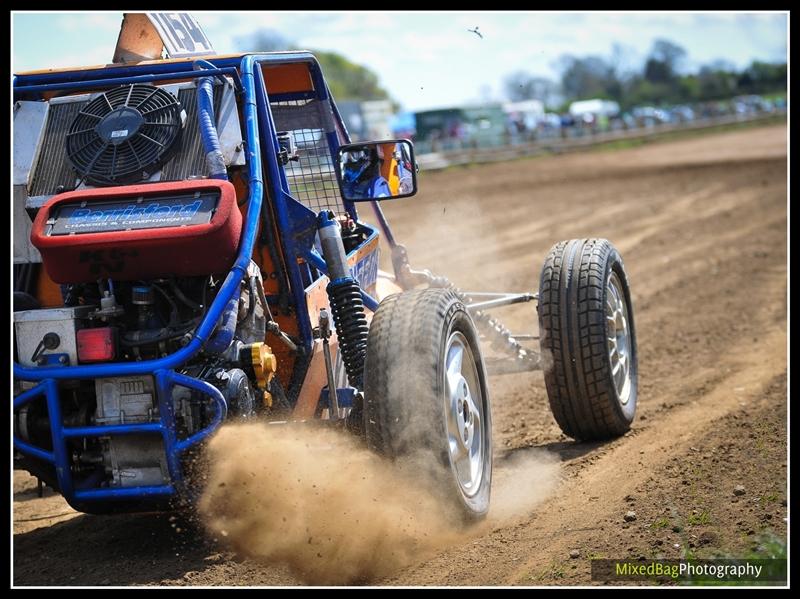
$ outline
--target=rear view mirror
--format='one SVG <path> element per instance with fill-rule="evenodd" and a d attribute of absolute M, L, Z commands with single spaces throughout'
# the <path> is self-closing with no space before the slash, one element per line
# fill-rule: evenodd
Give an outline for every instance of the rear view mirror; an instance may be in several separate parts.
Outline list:
<path fill-rule="evenodd" d="M 413 196 L 417 190 L 416 172 L 417 168 L 413 153 L 413 146 L 409 140 L 387 140 L 344 145 L 339 148 L 337 165 L 341 192 L 343 198 L 348 201 L 363 201 L 392 199 Z"/>

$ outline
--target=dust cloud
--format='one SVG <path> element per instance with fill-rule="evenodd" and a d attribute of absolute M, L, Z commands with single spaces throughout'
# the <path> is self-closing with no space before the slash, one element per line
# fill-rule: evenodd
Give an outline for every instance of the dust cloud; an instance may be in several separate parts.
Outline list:
<path fill-rule="evenodd" d="M 400 461 L 391 462 L 374 454 L 355 438 L 347 434 L 310 425 L 269 425 L 261 422 L 225 425 L 208 444 L 208 483 L 197 509 L 207 529 L 239 554 L 266 564 L 287 565 L 293 574 L 307 584 L 365 584 L 485 532 L 488 528 L 526 515 L 554 487 L 558 466 L 536 453 L 504 459 L 495 469 L 492 504 L 489 517 L 483 523 L 466 525 L 458 510 L 443 496 L 442 485 L 432 482 L 430 462 Z"/>
<path fill-rule="evenodd" d="M 500 526 L 523 519 L 555 489 L 560 465 L 544 450 L 521 450 L 495 460 L 490 513 L 481 523 L 467 523 L 445 494 L 451 490 L 440 480 L 433 455 L 393 462 L 379 457 L 350 435 L 310 425 L 279 426 L 259 423 L 225 425 L 208 444 L 208 484 L 199 505 L 200 517 L 214 536 L 242 555 L 266 564 L 286 565 L 303 583 L 331 585 L 371 583 L 451 547 L 467 543 Z M 467 249 L 455 255 L 446 243 L 428 247 L 426 262 L 412 258 L 412 266 L 433 268 L 438 274 L 446 273 L 462 288 L 495 291 L 516 291 L 538 286 L 535 273 L 511 278 L 500 265 L 508 258 L 505 238 L 494 233 L 497 215 L 485 215 L 478 197 L 459 196 L 458 208 L 443 218 L 445 205 L 421 203 L 421 221 L 432 224 L 418 230 L 428 241 L 417 238 L 413 229 L 407 247 L 430 246 L 430 239 L 451 239 L 475 229 L 474 222 L 488 222 Z M 516 332 L 535 333 L 537 315 L 532 305 L 524 305 L 510 325 Z M 408 432 L 426 427 L 427 414 L 408 413 Z M 405 377 L 394 385 L 418 394 L 406 372 L 396 371 L 395 375 Z M 474 264 L 492 264 L 492 269 L 476 269 Z M 465 229 L 465 218 L 474 224 Z"/>
<path fill-rule="evenodd" d="M 553 493 L 560 479 L 560 469 L 558 456 L 538 448 L 516 449 L 501 460 L 495 459 L 493 481 L 492 502 L 488 518 L 488 524 L 499 525 L 509 524 L 529 516 L 539 504 Z"/>

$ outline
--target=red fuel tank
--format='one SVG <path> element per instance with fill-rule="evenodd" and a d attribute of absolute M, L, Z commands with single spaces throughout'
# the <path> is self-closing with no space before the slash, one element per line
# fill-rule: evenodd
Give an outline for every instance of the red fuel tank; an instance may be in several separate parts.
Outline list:
<path fill-rule="evenodd" d="M 208 275 L 227 272 L 235 261 L 242 227 L 242 217 L 237 204 L 234 186 L 228 181 L 206 179 L 71 191 L 54 196 L 40 210 L 33 223 L 31 241 L 40 252 L 48 274 L 56 283 L 75 283 L 95 281 L 101 278 L 130 280 Z"/>

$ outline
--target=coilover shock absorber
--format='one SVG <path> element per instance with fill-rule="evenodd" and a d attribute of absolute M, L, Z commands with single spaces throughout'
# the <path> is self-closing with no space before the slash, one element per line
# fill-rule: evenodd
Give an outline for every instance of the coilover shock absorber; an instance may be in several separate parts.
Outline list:
<path fill-rule="evenodd" d="M 327 265 L 330 282 L 326 289 L 328 296 L 342 359 L 350 384 L 359 389 L 363 389 L 363 374 L 368 332 L 368 327 L 360 288 L 351 274 L 348 266 L 339 223 L 335 220 L 332 212 L 323 211 L 319 213 L 318 219 L 319 233 L 323 256 Z"/>

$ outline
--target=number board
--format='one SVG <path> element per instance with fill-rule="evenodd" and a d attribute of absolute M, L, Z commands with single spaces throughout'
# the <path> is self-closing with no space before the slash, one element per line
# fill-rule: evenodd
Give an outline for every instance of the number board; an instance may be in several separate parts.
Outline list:
<path fill-rule="evenodd" d="M 168 57 L 175 58 L 202 55 L 215 54 L 213 47 L 195 19 L 189 13 L 147 13 L 148 18 L 156 29 L 162 41 Z"/>

